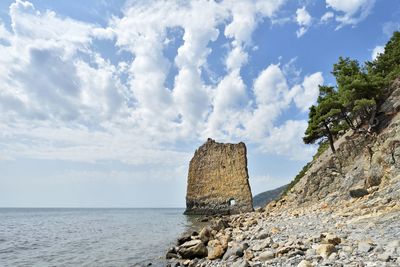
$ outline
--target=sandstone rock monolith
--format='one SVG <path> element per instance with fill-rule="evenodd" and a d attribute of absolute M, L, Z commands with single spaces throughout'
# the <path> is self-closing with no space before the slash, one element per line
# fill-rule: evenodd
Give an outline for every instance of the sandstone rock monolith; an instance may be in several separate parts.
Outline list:
<path fill-rule="evenodd" d="M 251 191 L 248 178 L 246 147 L 243 142 L 236 144 L 225 144 L 216 142 L 209 138 L 205 144 L 198 148 L 190 162 L 189 168 L 185 214 L 209 215 L 220 214 L 232 214 L 253 211 Z"/>

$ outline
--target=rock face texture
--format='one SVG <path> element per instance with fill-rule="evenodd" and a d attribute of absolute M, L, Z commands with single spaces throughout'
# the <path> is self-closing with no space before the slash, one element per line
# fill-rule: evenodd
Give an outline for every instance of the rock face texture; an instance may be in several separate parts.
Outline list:
<path fill-rule="evenodd" d="M 366 131 L 356 132 L 350 130 L 338 139 L 335 143 L 336 153 L 332 153 L 329 149 L 312 162 L 312 166 L 301 179 L 280 202 L 292 207 L 296 208 L 300 205 L 307 205 L 323 201 L 329 205 L 333 205 L 341 200 L 348 200 L 352 198 L 359 198 L 370 195 L 377 190 L 376 194 L 384 194 L 382 190 L 389 190 L 392 198 L 400 198 L 400 78 L 393 83 L 390 89 L 390 93 L 377 114 L 379 122 L 377 130 L 371 133 Z"/>
<path fill-rule="evenodd" d="M 186 201 L 186 209 L 185 214 L 209 215 L 216 214 L 232 214 L 253 211 L 251 191 L 248 178 L 246 148 L 245 143 L 231 144 L 218 143 L 209 138 L 206 143 L 196 150 L 194 157 L 190 160 Z"/>

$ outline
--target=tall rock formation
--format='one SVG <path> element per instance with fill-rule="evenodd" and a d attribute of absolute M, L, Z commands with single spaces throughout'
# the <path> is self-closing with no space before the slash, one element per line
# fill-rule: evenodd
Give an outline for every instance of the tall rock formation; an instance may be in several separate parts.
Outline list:
<path fill-rule="evenodd" d="M 243 212 L 248 212 L 253 210 L 252 201 L 252 196 L 248 178 L 246 148 L 245 143 L 231 144 L 218 143 L 209 138 L 206 143 L 196 150 L 194 157 L 190 160 L 186 201 L 186 209 L 185 214 L 200 214 L 204 215 L 221 214 L 233 214 Z"/>

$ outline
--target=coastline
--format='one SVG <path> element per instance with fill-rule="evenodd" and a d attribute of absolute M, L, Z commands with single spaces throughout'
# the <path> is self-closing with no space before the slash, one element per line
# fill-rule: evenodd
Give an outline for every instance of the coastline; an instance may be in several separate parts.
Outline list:
<path fill-rule="evenodd" d="M 301 267 L 318 266 L 397 266 L 400 262 L 400 233 L 395 229 L 400 229 L 400 204 L 398 199 L 387 205 L 382 201 L 376 210 L 366 210 L 362 208 L 367 200 L 352 200 L 332 208 L 322 203 L 309 206 L 282 210 L 272 206 L 277 205 L 275 201 L 264 210 L 260 209 L 254 212 L 235 215 L 213 217 L 208 224 L 190 235 L 183 235 L 177 240 L 178 245 L 172 248 L 167 252 L 168 266 L 232 266 L 236 267 L 257 266 L 297 266 Z M 186 245 L 191 242 L 198 248 L 192 248 L 191 255 L 187 253 L 191 248 Z M 207 255 L 200 256 L 203 245 L 207 248 Z M 190 256 L 185 259 L 182 255 Z"/>

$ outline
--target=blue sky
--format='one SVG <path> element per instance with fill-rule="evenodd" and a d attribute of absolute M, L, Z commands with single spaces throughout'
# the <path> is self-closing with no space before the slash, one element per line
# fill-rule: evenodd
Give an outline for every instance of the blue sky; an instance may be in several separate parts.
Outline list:
<path fill-rule="evenodd" d="M 307 125 L 307 110 L 316 101 L 319 84 L 335 84 L 330 71 L 339 56 L 349 56 L 362 62 L 372 59 L 400 26 L 400 3 L 395 0 L 313 0 L 198 1 L 6 1 L 0 1 L 0 207 L 184 207 L 188 164 L 195 149 L 210 137 L 221 142 L 245 142 L 248 147 L 250 182 L 254 194 L 288 183 L 312 157 L 316 147 L 302 144 L 301 138 Z"/>

